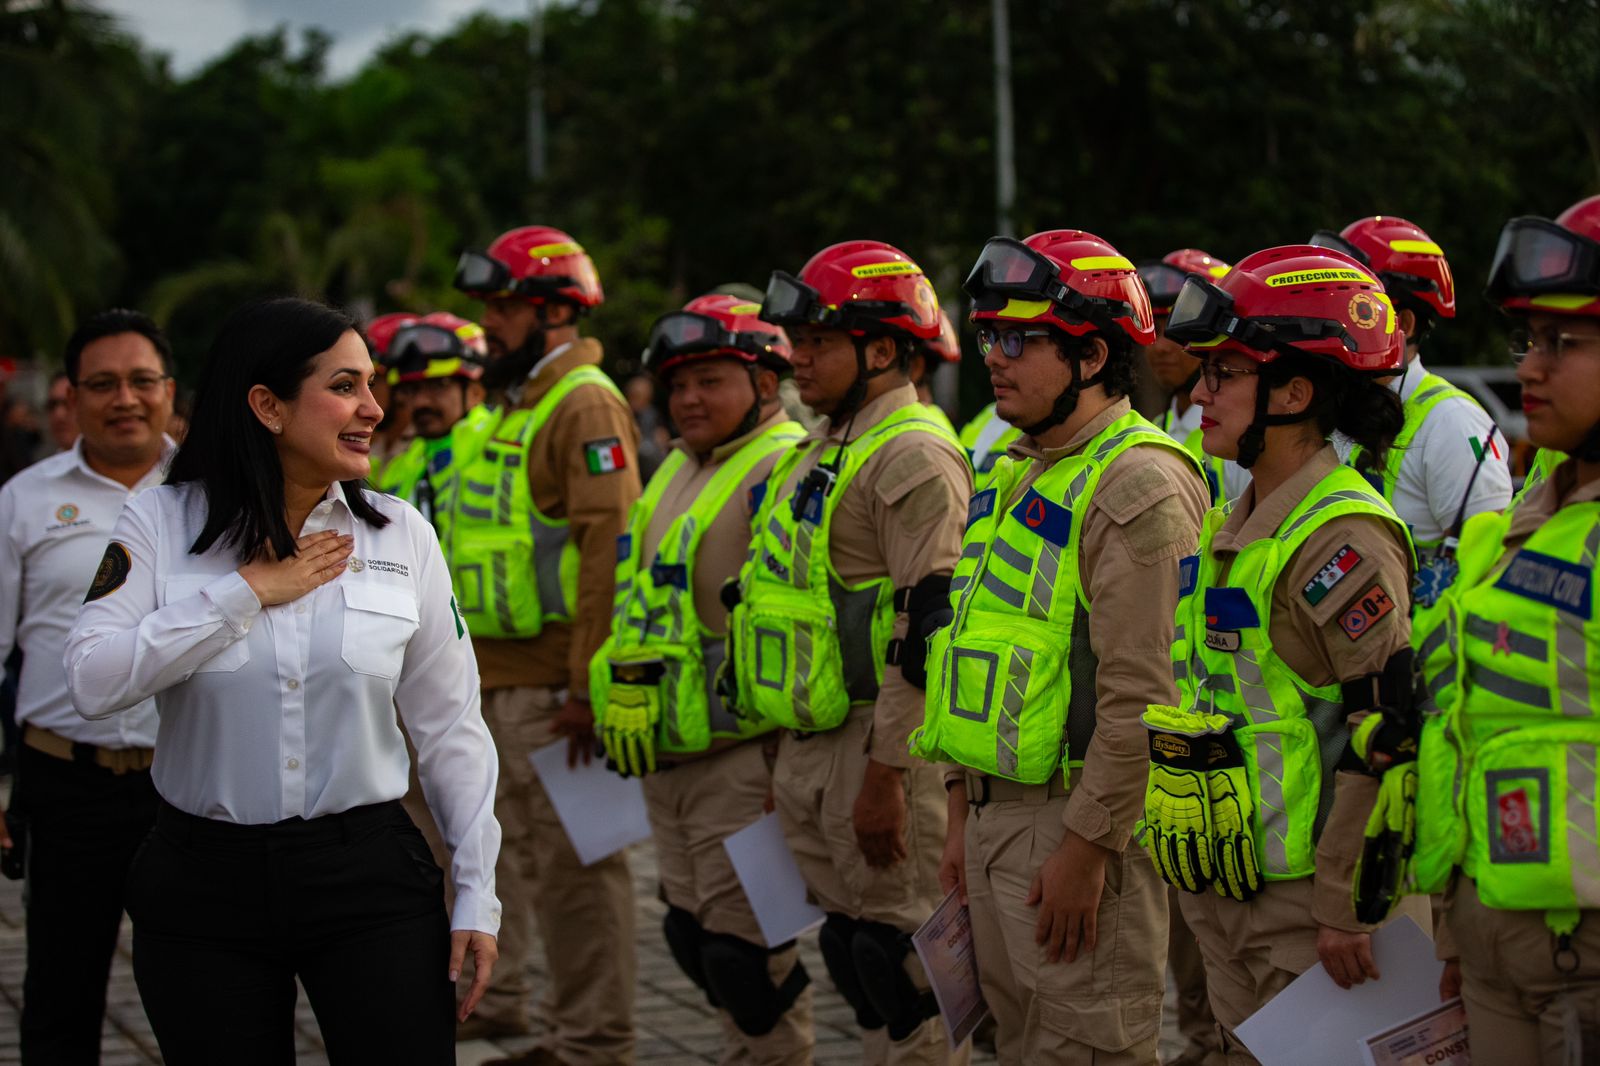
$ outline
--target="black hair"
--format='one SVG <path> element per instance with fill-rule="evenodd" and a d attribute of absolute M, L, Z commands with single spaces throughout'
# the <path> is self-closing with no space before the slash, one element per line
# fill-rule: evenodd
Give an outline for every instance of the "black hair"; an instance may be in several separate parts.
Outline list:
<path fill-rule="evenodd" d="M 150 317 L 139 311 L 123 308 L 113 308 L 96 313 L 81 323 L 68 339 L 64 354 L 64 371 L 70 383 L 76 387 L 82 352 L 88 345 L 100 339 L 125 333 L 137 333 L 147 338 L 158 353 L 165 373 L 170 376 L 173 372 L 173 354 L 170 342 L 164 333 Z"/>
<path fill-rule="evenodd" d="M 1101 385 L 1108 397 L 1115 398 L 1130 395 L 1136 383 L 1137 369 L 1132 339 L 1120 329 L 1104 330 L 1097 329 L 1077 338 L 1052 324 L 1048 328 L 1064 359 L 1086 360 L 1093 357 L 1093 341 L 1096 336 L 1105 342 L 1108 354 L 1105 364 L 1093 383 Z"/>
<path fill-rule="evenodd" d="M 247 397 L 253 385 L 262 385 L 283 401 L 296 400 L 316 358 L 336 344 L 345 333 L 357 331 L 354 319 L 330 307 L 298 298 L 280 298 L 244 305 L 230 314 L 213 343 L 197 389 L 189 431 L 174 457 L 167 479 L 170 485 L 197 481 L 206 495 L 207 513 L 204 526 L 189 550 L 199 555 L 218 542 L 234 551 L 242 563 L 256 559 L 268 545 L 279 559 L 296 555 L 296 539 L 287 523 L 283 468 L 271 434 L 250 409 Z M 347 503 L 355 517 L 379 529 L 390 522 L 365 496 L 361 479 L 341 482 Z"/>
<path fill-rule="evenodd" d="M 1265 363 L 1261 368 L 1260 387 L 1266 389 L 1281 386 L 1295 377 L 1306 377 L 1313 386 L 1313 397 L 1309 411 L 1324 438 L 1336 431 L 1342 433 L 1360 447 L 1361 453 L 1356 466 L 1364 472 L 1381 470 L 1387 453 L 1404 424 L 1403 404 L 1397 394 L 1373 376 L 1358 373 L 1332 360 L 1314 356 L 1291 356 Z"/>

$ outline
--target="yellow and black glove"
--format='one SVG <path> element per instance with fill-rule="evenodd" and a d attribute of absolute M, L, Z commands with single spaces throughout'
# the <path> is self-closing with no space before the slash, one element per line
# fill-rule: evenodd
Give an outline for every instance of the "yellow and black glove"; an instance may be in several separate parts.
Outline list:
<path fill-rule="evenodd" d="M 1249 783 L 1242 753 L 1237 740 L 1230 731 L 1222 729 L 1209 739 L 1207 778 L 1216 873 L 1214 886 L 1219 894 L 1243 902 L 1252 899 L 1263 886 L 1256 854 L 1254 825 L 1255 801 Z"/>
<path fill-rule="evenodd" d="M 1142 718 L 1149 734 L 1150 768 L 1145 801 L 1145 846 L 1162 878 L 1171 885 L 1194 894 L 1203 891 L 1215 875 L 1211 837 L 1211 803 L 1206 780 L 1206 768 L 1211 736 L 1227 724 L 1226 716 L 1199 714 L 1164 705 L 1150 705 Z"/>
<path fill-rule="evenodd" d="M 662 695 L 660 685 L 665 673 L 664 665 L 658 661 L 611 664 L 612 679 L 600 728 L 600 736 L 612 768 L 623 777 L 639 776 L 656 771 L 655 737 L 661 714 Z"/>

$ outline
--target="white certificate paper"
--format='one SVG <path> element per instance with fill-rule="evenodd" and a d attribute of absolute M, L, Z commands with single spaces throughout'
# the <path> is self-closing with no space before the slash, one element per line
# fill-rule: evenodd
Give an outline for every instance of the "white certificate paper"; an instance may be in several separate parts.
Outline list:
<path fill-rule="evenodd" d="M 929 918 L 912 936 L 913 944 L 926 972 L 945 1024 L 950 1048 L 954 1050 L 966 1041 L 989 1012 L 979 984 L 977 962 L 968 909 L 959 902 L 957 890 L 952 889 Z"/>
<path fill-rule="evenodd" d="M 1434 958 L 1433 942 L 1409 917 L 1398 918 L 1372 934 L 1371 949 L 1382 977 L 1345 990 L 1337 986 L 1318 962 L 1238 1027 L 1237 1034 L 1264 1066 L 1347 1066 L 1361 1062 L 1361 1035 L 1386 1029 L 1438 1006 L 1438 982 L 1444 964 Z"/>
<path fill-rule="evenodd" d="M 771 813 L 724 839 L 724 846 L 751 906 L 769 948 L 785 943 L 820 925 L 825 917 L 824 912 L 807 900 L 805 884 L 783 834 L 776 813 Z"/>
<path fill-rule="evenodd" d="M 1467 1019 L 1461 998 L 1453 998 L 1423 1013 L 1364 1039 L 1361 1044 L 1367 1066 L 1471 1066 Z"/>
<path fill-rule="evenodd" d="M 568 742 L 564 739 L 530 753 L 531 762 L 581 863 L 587 867 L 652 835 L 640 779 L 623 778 L 606 768 L 601 757 L 569 769 L 567 765 Z"/>

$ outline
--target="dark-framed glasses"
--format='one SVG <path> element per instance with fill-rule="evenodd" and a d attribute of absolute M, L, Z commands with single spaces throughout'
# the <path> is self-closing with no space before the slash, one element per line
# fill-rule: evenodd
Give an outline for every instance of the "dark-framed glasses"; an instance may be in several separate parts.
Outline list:
<path fill-rule="evenodd" d="M 1050 330 L 1041 328 L 1032 329 L 1022 328 L 998 328 L 991 325 L 982 325 L 977 328 L 976 334 L 979 352 L 986 357 L 997 344 L 1003 355 L 1009 359 L 1019 359 L 1029 338 L 1050 336 Z"/>
<path fill-rule="evenodd" d="M 1201 376 L 1209 392 L 1216 393 L 1220 391 L 1225 380 L 1254 376 L 1260 373 L 1259 368 L 1237 367 L 1221 363 L 1214 355 L 1201 359 Z"/>

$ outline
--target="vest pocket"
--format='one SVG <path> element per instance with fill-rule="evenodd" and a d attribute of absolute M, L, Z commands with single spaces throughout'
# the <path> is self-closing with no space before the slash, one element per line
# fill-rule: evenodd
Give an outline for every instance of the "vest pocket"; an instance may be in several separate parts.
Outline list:
<path fill-rule="evenodd" d="M 541 634 L 543 619 L 534 568 L 534 537 L 530 531 L 509 526 L 472 528 L 470 538 L 461 534 L 451 570 L 460 611 L 469 631 L 478 638 L 532 638 Z"/>
<path fill-rule="evenodd" d="M 1531 725 L 1518 722 L 1483 743 L 1472 761 L 1463 809 L 1469 837 L 1466 870 L 1476 879 L 1479 896 L 1487 906 L 1506 909 L 1592 908 L 1600 905 L 1600 820 L 1596 813 L 1596 762 L 1600 749 L 1600 724 L 1578 722 Z"/>
<path fill-rule="evenodd" d="M 346 611 L 343 615 L 342 657 L 353 672 L 389 679 L 395 678 L 401 669 L 407 644 L 420 625 L 415 596 L 400 589 L 347 581 L 341 583 Z"/>
<path fill-rule="evenodd" d="M 850 703 L 845 687 L 840 647 L 833 616 L 814 607 L 811 594 L 780 587 L 765 587 L 756 602 L 740 604 L 728 624 L 735 637 L 735 659 L 738 672 L 740 708 L 787 728 L 822 732 L 840 725 L 848 715 Z"/>
<path fill-rule="evenodd" d="M 1314 829 L 1320 797 L 1321 765 L 1320 748 L 1314 727 L 1308 719 L 1296 717 L 1247 726 L 1234 730 L 1245 758 L 1246 772 L 1256 806 L 1254 823 L 1257 863 L 1267 880 L 1292 880 L 1312 875 L 1315 865 Z"/>
<path fill-rule="evenodd" d="M 1070 694 L 1061 678 L 1067 640 L 1061 628 L 1012 616 L 971 612 L 962 621 L 959 635 L 938 634 L 932 647 L 925 724 L 914 739 L 919 749 L 939 750 L 948 758 L 979 772 L 1029 784 L 1046 783 L 1067 761 L 1065 725 Z"/>
<path fill-rule="evenodd" d="M 710 729 L 706 695 L 706 678 L 703 658 L 696 652 L 681 645 L 665 643 L 616 649 L 608 641 L 591 665 L 591 694 L 600 713 L 602 727 L 613 706 L 647 709 L 656 726 L 656 744 L 659 752 L 689 753 L 703 751 L 710 745 Z"/>
<path fill-rule="evenodd" d="M 1451 872 L 1462 860 L 1466 846 L 1466 830 L 1461 803 L 1464 783 L 1460 747 L 1455 732 L 1459 727 L 1459 719 L 1449 712 L 1428 714 L 1424 719 L 1419 746 L 1418 762 L 1417 835 L 1411 870 L 1412 888 L 1419 893 L 1443 892 Z"/>

